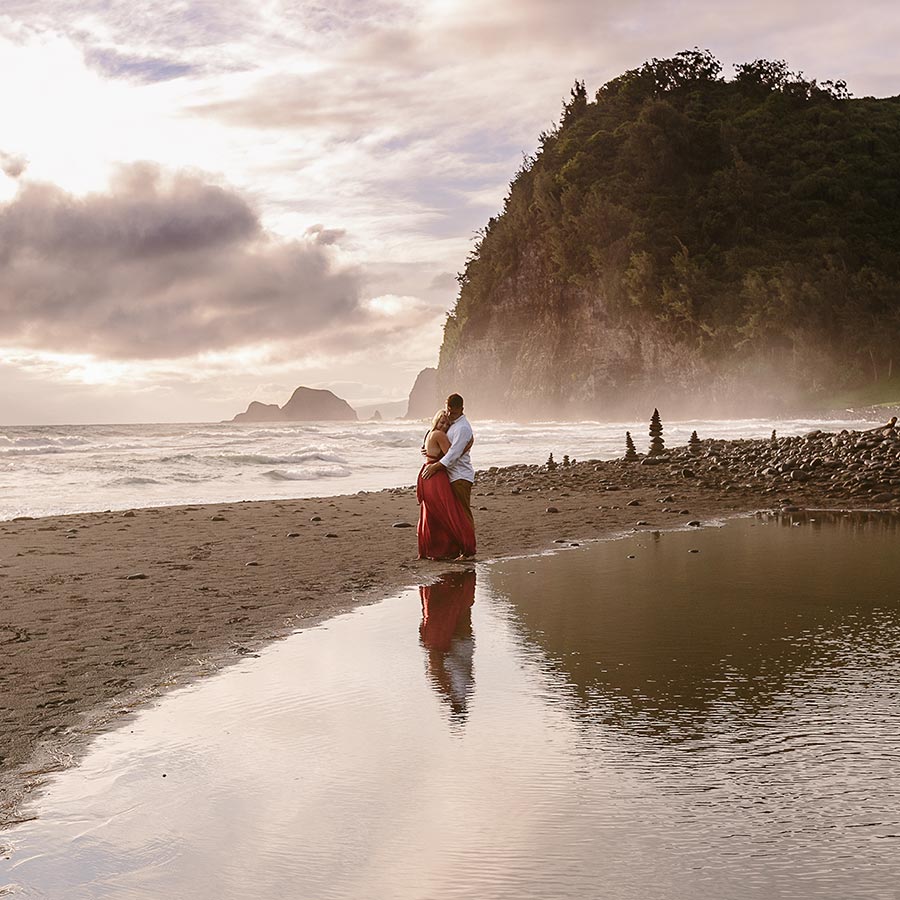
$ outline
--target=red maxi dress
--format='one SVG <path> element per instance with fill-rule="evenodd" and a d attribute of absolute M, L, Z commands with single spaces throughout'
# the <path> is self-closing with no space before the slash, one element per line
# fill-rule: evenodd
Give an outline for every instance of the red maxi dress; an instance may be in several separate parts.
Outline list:
<path fill-rule="evenodd" d="M 453 559 L 461 556 L 473 556 L 477 550 L 474 528 L 453 491 L 447 471 L 439 471 L 427 479 L 423 479 L 421 469 L 417 481 L 417 499 L 420 505 L 420 512 L 417 530 L 419 558 L 440 559 Z M 437 459 L 427 457 L 424 466 Z"/>

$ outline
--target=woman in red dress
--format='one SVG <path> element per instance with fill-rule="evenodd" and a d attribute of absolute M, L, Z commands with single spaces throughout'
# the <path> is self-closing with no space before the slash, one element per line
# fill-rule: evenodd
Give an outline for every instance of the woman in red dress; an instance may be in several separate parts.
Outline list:
<path fill-rule="evenodd" d="M 452 559 L 462 556 L 471 556 L 475 554 L 476 546 L 474 528 L 452 489 L 447 472 L 441 471 L 424 480 L 420 471 L 417 482 L 417 499 L 420 505 L 420 514 L 417 530 L 419 558 L 440 559 Z M 439 460 L 449 450 L 450 442 L 446 432 L 451 422 L 443 409 L 434 416 L 431 429 L 426 437 L 424 448 L 426 460 L 422 468 L 429 463 Z"/>

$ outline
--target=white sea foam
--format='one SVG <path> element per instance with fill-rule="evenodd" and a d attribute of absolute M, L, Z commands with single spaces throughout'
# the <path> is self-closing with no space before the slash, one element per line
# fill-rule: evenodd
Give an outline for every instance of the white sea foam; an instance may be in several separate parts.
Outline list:
<path fill-rule="evenodd" d="M 131 477 L 124 477 L 122 478 L 115 479 L 109 484 L 114 485 L 124 485 L 128 486 L 133 485 L 139 485 L 160 484 L 161 482 L 156 479 L 151 478 Z"/>
<path fill-rule="evenodd" d="M 318 468 L 297 469 L 288 471 L 284 470 L 270 470 L 262 473 L 263 477 L 276 481 L 305 481 L 326 478 L 344 478 L 352 474 L 350 469 L 339 467 Z"/>
<path fill-rule="evenodd" d="M 419 449 L 426 423 L 397 420 L 384 422 L 273 424 L 264 427 L 235 424 L 185 424 L 0 427 L 0 521 L 20 515 L 36 516 L 98 509 L 316 496 L 374 490 L 413 483 L 421 463 Z M 640 450 L 646 442 L 647 423 L 506 423 L 474 420 L 476 440 L 472 455 L 476 468 L 544 462 L 551 451 L 557 459 L 566 454 L 575 459 L 609 459 L 623 455 L 625 430 L 630 430 Z M 802 433 L 815 428 L 870 427 L 856 420 L 823 423 L 813 420 L 758 420 L 665 422 L 665 438 L 670 447 L 685 443 L 694 428 L 702 438 L 766 438 L 774 427 L 783 435 Z"/>

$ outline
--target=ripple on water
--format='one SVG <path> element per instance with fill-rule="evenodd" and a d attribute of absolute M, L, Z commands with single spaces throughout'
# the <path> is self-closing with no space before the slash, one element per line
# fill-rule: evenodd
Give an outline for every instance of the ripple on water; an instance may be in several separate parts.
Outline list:
<path fill-rule="evenodd" d="M 628 538 L 639 565 L 609 543 L 552 556 L 503 562 L 474 573 L 456 572 L 435 587 L 406 594 L 302 632 L 217 676 L 167 697 L 120 730 L 100 736 L 79 768 L 55 778 L 36 808 L 40 818 L 9 832 L 13 853 L 1 878 L 39 895 L 72 898 L 229 897 L 406 898 L 803 898 L 890 897 L 900 881 L 900 614 L 895 586 L 900 578 L 895 529 L 859 525 L 800 530 L 746 520 L 698 535 L 673 533 L 642 547 Z M 704 552 L 695 558 L 684 551 L 700 539 Z"/>

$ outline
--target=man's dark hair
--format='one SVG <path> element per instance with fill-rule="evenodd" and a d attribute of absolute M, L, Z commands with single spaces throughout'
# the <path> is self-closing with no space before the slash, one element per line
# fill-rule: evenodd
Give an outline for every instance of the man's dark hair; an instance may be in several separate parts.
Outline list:
<path fill-rule="evenodd" d="M 449 395 L 446 402 L 448 410 L 462 410 L 464 405 L 463 397 L 458 394 L 454 393 Z"/>

